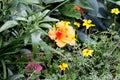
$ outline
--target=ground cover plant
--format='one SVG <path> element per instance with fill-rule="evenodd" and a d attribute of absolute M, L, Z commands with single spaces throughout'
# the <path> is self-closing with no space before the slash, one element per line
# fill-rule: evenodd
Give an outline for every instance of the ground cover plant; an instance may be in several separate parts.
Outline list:
<path fill-rule="evenodd" d="M 0 61 L 0 80 L 119 80 L 120 78 L 120 4 L 119 0 L 113 1 L 115 0 L 57 0 L 1 0 L 0 3 Z"/>

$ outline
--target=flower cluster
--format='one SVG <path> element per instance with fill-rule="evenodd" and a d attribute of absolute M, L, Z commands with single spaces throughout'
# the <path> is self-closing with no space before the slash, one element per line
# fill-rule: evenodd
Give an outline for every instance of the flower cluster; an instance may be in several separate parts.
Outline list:
<path fill-rule="evenodd" d="M 111 8 L 111 13 L 116 14 L 114 15 L 118 15 L 120 12 L 118 8 L 113 8 L 112 10 Z"/>
<path fill-rule="evenodd" d="M 68 66 L 69 65 L 65 63 L 61 63 L 63 64 L 59 65 L 60 70 L 61 70 L 65 71 Z"/>
<path fill-rule="evenodd" d="M 51 29 L 48 31 L 48 32 L 49 37 L 53 40 L 55 40 L 55 41 L 57 45 L 57 46 L 62 47 L 63 47 L 67 44 L 71 45 L 71 46 L 75 45 L 76 41 L 75 35 L 75 31 L 72 26 L 68 25 L 71 23 L 67 21 L 59 21 L 61 22 L 57 22 L 55 26 Z"/>
<path fill-rule="evenodd" d="M 91 56 L 93 52 L 93 50 L 85 49 L 82 51 L 82 55 L 86 57 L 89 56 Z"/>

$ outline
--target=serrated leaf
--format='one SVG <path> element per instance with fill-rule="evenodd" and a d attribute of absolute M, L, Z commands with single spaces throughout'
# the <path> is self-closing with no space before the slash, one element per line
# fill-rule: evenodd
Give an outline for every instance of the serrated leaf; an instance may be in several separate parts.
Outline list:
<path fill-rule="evenodd" d="M 80 19 L 81 17 L 81 15 L 79 11 L 74 8 L 74 5 L 70 4 L 66 4 L 60 7 L 60 12 L 64 15 L 70 17 L 77 18 L 75 19 Z"/>
<path fill-rule="evenodd" d="M 0 32 L 1 32 L 8 29 L 13 27 L 17 25 L 18 25 L 17 21 L 12 20 L 10 21 L 5 22 L 4 26 L 3 24 L 2 27 L 0 28 Z"/>

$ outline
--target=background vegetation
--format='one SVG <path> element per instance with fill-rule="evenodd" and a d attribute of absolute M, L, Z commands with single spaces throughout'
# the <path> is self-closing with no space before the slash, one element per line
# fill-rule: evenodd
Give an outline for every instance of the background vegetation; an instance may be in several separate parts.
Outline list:
<path fill-rule="evenodd" d="M 119 24 L 120 19 L 120 15 L 115 15 L 111 13 L 111 9 L 116 8 L 120 9 L 120 1 L 118 0 L 114 1 L 114 0 L 77 0 L 0 0 L 0 57 L 0 80 L 37 80 L 41 79 L 60 80 L 119 80 L 120 78 L 120 22 Z M 75 36 L 77 40 L 74 46 L 67 45 L 61 48 L 56 45 L 55 41 L 51 40 L 48 34 L 48 31 L 53 28 L 56 23 L 61 20 L 65 21 L 69 21 L 76 32 Z M 82 26 L 82 22 L 83 18 L 87 19 L 91 19 L 96 26 L 86 30 L 84 26 Z M 94 51 L 91 56 L 86 57 L 82 55 L 82 51 L 86 48 Z M 35 70 L 33 65 L 30 69 L 24 68 L 29 64 L 35 64 L 35 63 L 42 67 L 42 70 Z M 65 70 L 61 70 L 58 66 L 65 62 L 69 66 Z M 80 13 L 77 9 L 74 8 L 74 4 L 82 8 L 84 12 L 84 15 Z M 77 21 L 81 24 L 79 28 L 73 24 Z M 112 25 L 113 22 L 116 25 Z M 31 69 L 32 68 L 32 72 Z"/>

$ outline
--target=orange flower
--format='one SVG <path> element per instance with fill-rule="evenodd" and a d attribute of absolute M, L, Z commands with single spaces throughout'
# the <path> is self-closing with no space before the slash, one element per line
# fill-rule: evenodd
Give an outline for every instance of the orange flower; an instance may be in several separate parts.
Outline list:
<path fill-rule="evenodd" d="M 78 5 L 74 5 L 74 8 L 78 10 L 81 14 L 84 14 L 84 12 Z"/>
<path fill-rule="evenodd" d="M 53 27 L 53 28 L 49 30 L 48 34 L 51 39 L 54 40 L 55 40 L 56 44 L 60 47 L 63 47 L 67 44 L 71 45 L 75 45 L 75 40 L 76 42 L 75 35 L 75 31 L 72 26 L 68 25 L 71 23 L 66 21 L 65 21 L 61 21 L 56 23 L 56 27 Z"/>

